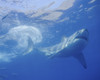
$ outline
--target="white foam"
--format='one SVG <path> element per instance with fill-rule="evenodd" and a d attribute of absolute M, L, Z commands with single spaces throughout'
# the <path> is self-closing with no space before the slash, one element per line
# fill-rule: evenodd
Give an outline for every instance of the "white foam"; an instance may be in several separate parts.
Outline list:
<path fill-rule="evenodd" d="M 35 27 L 31 26 L 21 25 L 23 26 L 18 26 L 11 29 L 9 31 L 5 36 L 0 39 L 0 42 L 4 44 L 0 45 L 1 50 L 0 51 L 0 60 L 6 61 L 10 61 L 11 58 L 14 58 L 14 56 L 21 55 L 25 54 L 24 53 L 24 51 L 29 52 L 31 51 L 26 49 L 34 48 L 31 46 L 33 45 L 30 45 L 28 41 L 29 41 L 28 38 L 29 38 L 33 41 L 30 43 L 35 44 L 32 46 L 34 46 L 38 43 L 42 41 L 42 35 L 40 31 L 40 30 Z M 6 44 L 8 40 L 12 40 L 17 42 L 17 43 L 15 46 L 14 43 L 11 42 L 10 44 Z M 5 50 L 2 50 L 3 49 Z M 32 52 L 32 49 L 31 50 Z"/>

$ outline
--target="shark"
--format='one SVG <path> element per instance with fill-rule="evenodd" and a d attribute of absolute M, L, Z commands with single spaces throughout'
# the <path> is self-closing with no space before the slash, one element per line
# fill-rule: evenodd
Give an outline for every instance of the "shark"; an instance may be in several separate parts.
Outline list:
<path fill-rule="evenodd" d="M 87 68 L 86 60 L 85 59 L 83 53 L 83 51 L 86 46 L 88 42 L 89 33 L 87 29 L 83 29 L 79 30 L 72 34 L 71 36 L 67 37 L 63 37 L 63 38 L 60 43 L 56 44 L 52 46 L 41 48 L 39 49 L 41 52 L 46 53 L 44 54 L 50 58 L 62 58 L 73 57 L 78 60 L 85 69 Z"/>

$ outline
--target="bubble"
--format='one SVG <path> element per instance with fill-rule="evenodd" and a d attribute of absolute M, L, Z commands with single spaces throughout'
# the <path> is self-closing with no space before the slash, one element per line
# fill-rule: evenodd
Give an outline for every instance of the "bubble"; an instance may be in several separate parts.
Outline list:
<path fill-rule="evenodd" d="M 31 52 L 34 48 L 34 46 L 42 41 L 42 35 L 39 29 L 33 26 L 29 26 L 23 25 L 22 26 L 18 26 L 10 29 L 7 34 L 3 35 L 0 40 L 0 59 L 2 59 L 4 61 L 9 61 L 9 59 L 14 58 L 19 55 L 27 54 Z"/>

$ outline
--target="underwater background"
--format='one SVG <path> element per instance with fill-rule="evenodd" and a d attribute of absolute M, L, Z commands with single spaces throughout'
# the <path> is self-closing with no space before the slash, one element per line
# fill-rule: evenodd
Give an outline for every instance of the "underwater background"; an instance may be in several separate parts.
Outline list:
<path fill-rule="evenodd" d="M 99 29 L 100 21 L 100 1 L 98 0 L 47 0 L 0 0 L 0 80 L 100 80 L 100 27 Z M 84 69 L 80 63 L 77 60 L 72 57 L 64 58 L 58 58 L 50 59 L 41 52 L 36 49 L 36 48 L 52 46 L 60 42 L 64 36 L 68 37 L 70 36 L 77 31 L 84 28 L 88 30 L 89 34 L 89 39 L 88 44 L 84 50 L 83 49 L 83 53 L 85 57 L 87 65 L 87 69 Z"/>

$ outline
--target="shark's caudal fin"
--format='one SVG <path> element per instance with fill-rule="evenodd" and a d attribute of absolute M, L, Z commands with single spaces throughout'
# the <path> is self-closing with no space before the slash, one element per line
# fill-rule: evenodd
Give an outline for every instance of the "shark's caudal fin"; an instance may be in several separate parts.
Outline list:
<path fill-rule="evenodd" d="M 83 53 L 79 53 L 79 54 L 72 56 L 75 58 L 80 62 L 85 69 L 87 68 L 87 66 Z"/>

